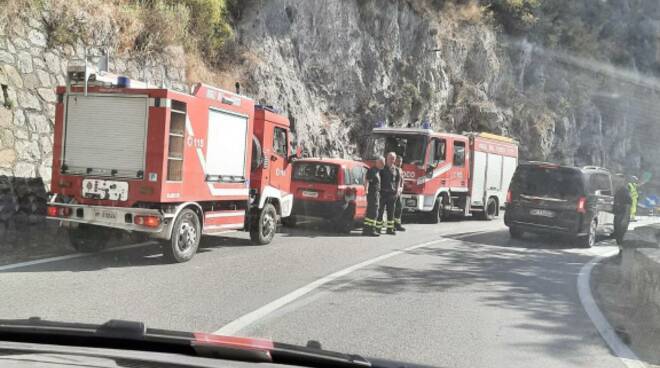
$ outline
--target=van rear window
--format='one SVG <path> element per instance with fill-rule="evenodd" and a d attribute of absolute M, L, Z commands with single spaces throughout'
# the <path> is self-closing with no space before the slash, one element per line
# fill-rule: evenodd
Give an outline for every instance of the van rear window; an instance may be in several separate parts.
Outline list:
<path fill-rule="evenodd" d="M 297 163 L 294 165 L 293 176 L 293 180 L 294 180 L 332 184 L 336 184 L 338 181 L 338 166 L 333 164 L 315 163 Z"/>
<path fill-rule="evenodd" d="M 580 172 L 574 170 L 563 168 L 529 167 L 519 166 L 512 180 L 511 189 L 516 194 L 563 199 L 580 196 L 584 192 L 583 185 L 582 176 Z"/>

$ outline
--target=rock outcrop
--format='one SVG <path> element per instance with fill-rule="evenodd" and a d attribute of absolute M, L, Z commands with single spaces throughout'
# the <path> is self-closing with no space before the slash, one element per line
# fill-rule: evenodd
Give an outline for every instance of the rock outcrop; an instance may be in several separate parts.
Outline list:
<path fill-rule="evenodd" d="M 653 76 L 660 68 L 660 17 L 655 0 L 643 0 L 631 5 L 628 0 L 585 0 L 585 11 L 604 13 L 598 20 L 606 25 L 599 36 L 624 40 L 620 48 L 591 55 L 579 51 L 542 46 L 537 33 L 509 35 L 494 17 L 464 8 L 451 1 L 415 0 L 242 0 L 235 26 L 236 36 L 221 68 L 231 70 L 223 86 L 231 88 L 236 80 L 242 82 L 244 93 L 282 109 L 292 122 L 297 139 L 308 155 L 359 157 L 366 138 L 375 123 L 382 120 L 396 127 L 429 121 L 435 129 L 454 132 L 485 131 L 510 135 L 520 140 L 521 158 L 579 165 L 594 164 L 636 175 L 645 170 L 660 176 L 660 130 L 657 123 L 660 82 Z M 74 37 L 73 44 L 53 44 L 49 34 L 47 9 L 43 14 L 18 16 L 14 19 L 0 19 L 0 147 L 0 175 L 22 178 L 39 177 L 47 188 L 51 168 L 55 86 L 63 84 L 67 60 L 84 57 L 85 49 L 94 62 L 103 48 L 111 48 L 111 71 L 178 89 L 187 89 L 186 72 L 191 73 L 182 47 L 172 45 L 158 53 L 116 52 L 122 29 L 110 21 L 100 21 L 85 42 Z"/>

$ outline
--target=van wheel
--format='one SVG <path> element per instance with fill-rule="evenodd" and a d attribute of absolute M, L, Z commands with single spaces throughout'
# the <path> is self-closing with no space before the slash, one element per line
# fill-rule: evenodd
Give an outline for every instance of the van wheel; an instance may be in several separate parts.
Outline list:
<path fill-rule="evenodd" d="M 164 256 L 169 260 L 173 262 L 180 263 L 186 262 L 193 258 L 199 246 L 201 235 L 201 228 L 199 216 L 191 209 L 187 208 L 181 211 L 173 224 L 172 235 L 170 240 L 163 243 Z"/>
<path fill-rule="evenodd" d="M 433 208 L 431 212 L 429 213 L 428 218 L 428 222 L 432 224 L 436 224 L 440 223 L 443 219 L 444 215 L 444 204 L 443 197 L 439 196 L 436 200 Z"/>
<path fill-rule="evenodd" d="M 283 226 L 290 228 L 292 228 L 296 227 L 297 223 L 297 219 L 296 216 L 292 215 L 291 215 L 288 217 L 282 218 L 282 222 Z"/>
<path fill-rule="evenodd" d="M 256 223 L 251 226 L 250 233 L 250 237 L 254 245 L 265 245 L 271 242 L 276 232 L 277 226 L 277 212 L 272 204 L 266 204 L 259 214 L 258 218 L 256 219 Z"/>
<path fill-rule="evenodd" d="M 71 246 L 78 252 L 89 253 L 98 252 L 106 248 L 109 238 L 110 232 L 107 228 L 99 226 L 84 224 L 80 224 L 74 228 L 70 228 L 68 232 Z"/>
<path fill-rule="evenodd" d="M 489 221 L 495 218 L 495 217 L 497 213 L 497 209 L 498 205 L 497 200 L 492 197 L 488 199 L 483 211 L 478 213 L 478 218 L 482 220 Z"/>
<path fill-rule="evenodd" d="M 576 241 L 576 245 L 585 248 L 590 248 L 596 245 L 597 225 L 597 220 L 593 219 L 590 224 L 588 231 L 588 235 L 579 237 L 577 237 Z"/>
<path fill-rule="evenodd" d="M 516 227 L 510 227 L 509 229 L 510 237 L 514 239 L 522 239 L 524 234 L 524 231 Z"/>

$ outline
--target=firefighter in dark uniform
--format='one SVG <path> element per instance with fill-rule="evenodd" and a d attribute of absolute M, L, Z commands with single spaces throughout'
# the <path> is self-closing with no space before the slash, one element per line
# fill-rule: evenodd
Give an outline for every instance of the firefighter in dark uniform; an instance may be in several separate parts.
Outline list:
<path fill-rule="evenodd" d="M 387 154 L 385 167 L 380 171 L 381 183 L 381 195 L 377 222 L 376 224 L 378 232 L 384 225 L 387 234 L 395 235 L 394 206 L 399 183 L 399 172 L 395 166 L 396 155 L 393 151 Z M 383 215 L 387 212 L 387 222 L 383 222 Z"/>
<path fill-rule="evenodd" d="M 395 231 L 407 231 L 402 225 L 402 215 L 403 211 L 402 204 L 401 195 L 403 191 L 403 183 L 404 185 L 402 165 L 403 161 L 402 156 L 398 155 L 395 161 L 395 166 L 398 172 L 399 182 L 397 186 L 398 188 L 396 195 L 395 202 L 394 216 L 395 226 Z"/>
<path fill-rule="evenodd" d="M 383 157 L 379 157 L 376 161 L 375 166 L 369 169 L 366 174 L 367 192 L 367 207 L 363 227 L 363 235 L 370 236 L 379 236 L 380 231 L 377 228 L 377 218 L 379 206 L 381 185 L 380 171 L 385 165 L 385 161 Z"/>

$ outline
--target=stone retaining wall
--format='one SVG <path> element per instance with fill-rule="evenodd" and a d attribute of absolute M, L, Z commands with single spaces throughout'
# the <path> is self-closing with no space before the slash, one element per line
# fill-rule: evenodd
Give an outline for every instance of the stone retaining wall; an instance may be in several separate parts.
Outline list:
<path fill-rule="evenodd" d="M 52 168 L 53 130 L 56 96 L 54 87 L 65 84 L 65 74 L 68 60 L 81 59 L 87 54 L 92 64 L 97 62 L 102 51 L 109 48 L 111 56 L 117 53 L 111 47 L 113 38 L 117 38 L 119 30 L 111 27 L 106 30 L 99 30 L 87 44 L 49 46 L 47 28 L 43 20 L 34 18 L 18 19 L 0 19 L 0 241 L 7 240 L 7 231 L 20 230 L 43 221 Z M 153 85 L 164 86 L 180 90 L 187 90 L 185 83 L 185 66 L 182 48 L 172 47 L 157 55 L 121 55 L 110 59 L 110 71 L 136 79 L 147 80 Z"/>
<path fill-rule="evenodd" d="M 638 248 L 625 251 L 623 260 L 625 281 L 630 289 L 634 302 L 638 307 L 640 312 L 652 320 L 660 320 L 660 249 L 646 248 Z"/>

